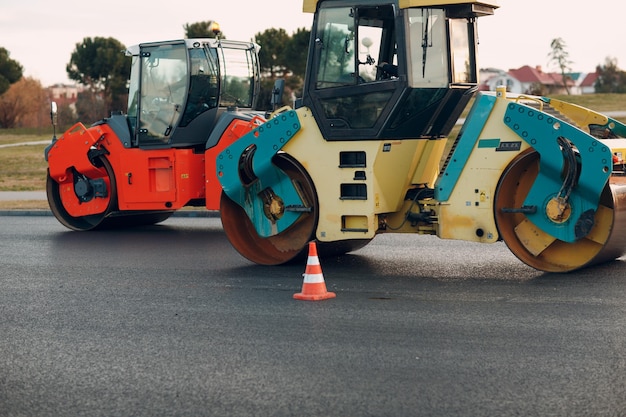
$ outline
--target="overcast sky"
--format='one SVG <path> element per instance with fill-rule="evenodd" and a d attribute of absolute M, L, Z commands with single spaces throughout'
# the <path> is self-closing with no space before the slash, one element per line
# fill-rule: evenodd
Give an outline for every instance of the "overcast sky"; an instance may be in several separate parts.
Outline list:
<path fill-rule="evenodd" d="M 60 82 L 68 82 L 65 68 L 76 45 L 86 37 L 113 37 L 128 46 L 142 42 L 183 38 L 185 24 L 211 20 L 218 21 L 228 39 L 249 40 L 257 33 L 269 28 L 284 28 L 290 35 L 301 27 L 310 28 L 313 15 L 302 13 L 302 0 L 181 0 L 175 1 L 149 0 L 110 0 L 99 2 L 68 0 L 0 0 L 0 45 L 10 52 L 10 56 L 24 67 L 25 75 L 39 79 L 44 86 Z M 590 72 L 608 56 L 616 58 L 621 69 L 626 69 L 626 26 L 622 12 L 625 8 L 623 0 L 598 0 L 588 3 L 581 3 L 568 0 L 499 0 L 500 7 L 493 16 L 479 19 L 479 67 L 494 67 L 506 70 L 528 64 L 550 70 L 548 55 L 552 39 L 559 37 L 564 39 L 573 71 Z"/>

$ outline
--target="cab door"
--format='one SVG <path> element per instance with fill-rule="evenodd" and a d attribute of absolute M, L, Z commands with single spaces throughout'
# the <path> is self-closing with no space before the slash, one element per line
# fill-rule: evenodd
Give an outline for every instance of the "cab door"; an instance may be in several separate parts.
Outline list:
<path fill-rule="evenodd" d="M 306 86 L 308 90 L 304 104 L 311 107 L 325 138 L 329 140 L 354 139 L 373 139 L 379 136 L 383 126 L 393 107 L 393 103 L 398 100 L 406 83 L 406 78 L 399 76 L 397 68 L 398 62 L 396 43 L 396 14 L 394 5 L 327 7 L 328 2 L 321 5 L 314 28 L 313 59 L 313 66 L 307 75 Z"/>

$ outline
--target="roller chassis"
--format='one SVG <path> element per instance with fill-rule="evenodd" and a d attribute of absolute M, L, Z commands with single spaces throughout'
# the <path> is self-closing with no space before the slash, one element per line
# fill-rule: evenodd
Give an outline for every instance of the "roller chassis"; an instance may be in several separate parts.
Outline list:
<path fill-rule="evenodd" d="M 280 131 L 281 120 L 290 119 L 286 126 L 301 125 L 289 137 L 279 134 L 273 137 L 252 132 L 245 146 L 254 145 L 259 153 L 281 150 L 303 166 L 320 201 L 315 239 L 329 243 L 360 238 L 370 239 L 381 233 L 405 233 L 434 234 L 445 239 L 459 239 L 487 243 L 504 240 L 521 260 L 538 269 L 555 272 L 565 272 L 623 255 L 625 246 L 610 232 L 623 223 L 624 189 L 611 166 L 611 139 L 599 139 L 577 126 L 564 114 L 559 118 L 548 110 L 550 98 L 522 96 L 497 97 L 495 93 L 480 93 L 449 155 L 443 159 L 443 148 L 434 141 L 415 140 L 390 145 L 389 141 L 370 141 L 356 145 L 324 141 L 309 110 L 303 107 L 266 122 L 276 132 Z M 253 210 L 254 193 L 234 182 L 224 186 L 230 196 L 239 188 L 242 195 L 232 200 L 249 205 L 245 212 L 259 230 L 272 230 L 272 220 L 259 209 Z M 331 167 L 333 160 L 351 149 L 366 149 L 367 167 L 360 169 Z M 354 183 L 359 177 L 366 186 L 366 194 L 375 197 L 370 199 L 347 199 L 337 193 L 347 181 Z M 374 181 L 385 176 L 389 166 L 407 170 L 408 182 L 381 187 Z M 217 178 L 237 178 L 237 164 L 232 163 L 218 172 Z M 586 109 L 590 117 L 600 119 L 617 131 L 623 128 L 622 124 Z M 440 173 L 435 171 L 432 165 L 428 176 L 420 163 L 444 160 Z M 564 188 L 564 173 L 573 168 L 568 164 L 576 164 L 575 179 Z M 235 149 L 226 149 L 217 160 L 236 159 Z M 518 187 L 525 196 L 511 200 L 507 189 Z M 287 221 L 276 234 L 288 233 L 290 225 Z M 254 187 L 272 188 L 272 183 L 260 181 Z M 529 175 L 521 189 L 517 184 L 522 175 Z M 289 187 L 289 177 L 285 176 L 281 183 Z M 558 202 L 562 202 L 567 209 L 559 209 Z M 291 194 L 297 196 L 299 192 L 293 187 Z"/>

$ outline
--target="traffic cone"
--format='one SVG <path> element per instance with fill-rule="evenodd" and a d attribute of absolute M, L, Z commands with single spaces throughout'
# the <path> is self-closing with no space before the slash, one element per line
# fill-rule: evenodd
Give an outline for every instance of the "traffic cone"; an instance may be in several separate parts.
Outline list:
<path fill-rule="evenodd" d="M 312 301 L 323 300 L 336 297 L 335 292 L 328 292 L 325 283 L 320 263 L 319 262 L 316 245 L 314 241 L 310 241 L 309 244 L 309 250 L 306 268 L 305 270 L 302 291 L 293 295 L 293 299 Z"/>

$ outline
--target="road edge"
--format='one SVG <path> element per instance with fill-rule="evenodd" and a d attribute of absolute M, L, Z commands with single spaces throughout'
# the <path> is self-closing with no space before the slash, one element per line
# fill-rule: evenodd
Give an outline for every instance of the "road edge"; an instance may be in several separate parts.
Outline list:
<path fill-rule="evenodd" d="M 52 212 L 49 210 L 35 209 L 31 210 L 17 209 L 15 210 L 0 210 L 0 216 L 46 216 L 52 216 Z M 219 217 L 219 211 L 199 210 L 180 210 L 173 213 L 171 217 L 185 217 L 189 218 L 200 217 L 204 218 L 209 217 Z"/>

